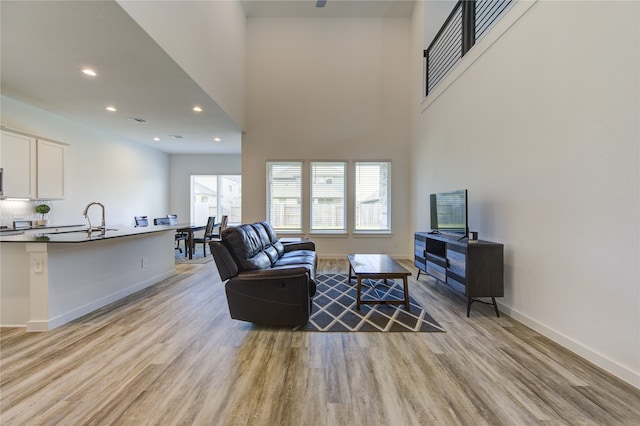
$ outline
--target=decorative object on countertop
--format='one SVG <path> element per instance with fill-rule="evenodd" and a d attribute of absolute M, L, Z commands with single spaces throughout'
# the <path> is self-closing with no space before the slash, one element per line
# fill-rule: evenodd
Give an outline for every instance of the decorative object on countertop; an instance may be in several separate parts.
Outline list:
<path fill-rule="evenodd" d="M 38 226 L 43 226 L 47 225 L 48 221 L 45 217 L 46 214 L 50 212 L 51 208 L 49 205 L 45 204 L 40 204 L 35 207 L 36 214 L 37 213 L 38 213 L 42 215 L 40 219 L 36 221 Z"/>

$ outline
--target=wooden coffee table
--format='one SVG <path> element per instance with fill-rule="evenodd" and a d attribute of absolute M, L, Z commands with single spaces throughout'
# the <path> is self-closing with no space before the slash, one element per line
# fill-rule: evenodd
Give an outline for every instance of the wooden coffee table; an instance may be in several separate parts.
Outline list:
<path fill-rule="evenodd" d="M 357 297 L 356 306 L 359 311 L 361 304 L 404 304 L 407 311 L 410 311 L 410 306 L 408 284 L 407 277 L 412 274 L 389 256 L 384 254 L 349 254 L 347 256 L 349 263 L 349 284 L 352 278 L 357 278 Z M 384 279 L 385 283 L 388 278 L 402 278 L 404 287 L 404 301 L 400 300 L 361 300 L 362 279 Z"/>

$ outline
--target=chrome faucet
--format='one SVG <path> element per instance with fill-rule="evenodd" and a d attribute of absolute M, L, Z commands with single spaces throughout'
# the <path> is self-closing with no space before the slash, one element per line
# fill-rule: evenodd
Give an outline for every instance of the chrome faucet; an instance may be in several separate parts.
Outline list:
<path fill-rule="evenodd" d="M 85 208 L 83 213 L 84 217 L 88 220 L 89 226 L 88 233 L 89 231 L 90 234 L 93 229 L 91 223 L 88 213 L 89 208 L 93 205 L 97 205 L 101 207 L 102 211 L 102 220 L 101 227 L 100 227 L 95 230 L 101 230 L 99 231 L 105 232 L 106 228 L 105 219 L 105 209 L 104 205 L 98 202 L 90 202 Z"/>

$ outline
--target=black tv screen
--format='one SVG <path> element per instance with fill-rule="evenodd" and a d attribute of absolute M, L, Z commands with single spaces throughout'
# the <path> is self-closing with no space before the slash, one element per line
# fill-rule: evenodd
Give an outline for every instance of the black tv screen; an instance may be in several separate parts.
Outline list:
<path fill-rule="evenodd" d="M 431 194 L 430 199 L 431 221 L 431 227 L 432 231 L 440 231 L 438 232 L 461 234 L 467 237 L 468 233 L 468 223 L 467 218 L 468 214 L 467 199 L 467 189 L 454 191 Z"/>

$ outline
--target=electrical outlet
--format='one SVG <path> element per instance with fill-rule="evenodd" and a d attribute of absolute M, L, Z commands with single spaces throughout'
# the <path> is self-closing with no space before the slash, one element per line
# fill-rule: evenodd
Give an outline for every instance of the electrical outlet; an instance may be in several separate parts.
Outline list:
<path fill-rule="evenodd" d="M 142 258 L 141 265 L 142 268 L 146 268 L 148 263 L 147 262 L 147 258 Z"/>
<path fill-rule="evenodd" d="M 43 271 L 43 264 L 42 259 L 36 258 L 34 258 L 32 264 L 33 272 L 38 273 L 42 273 Z"/>

